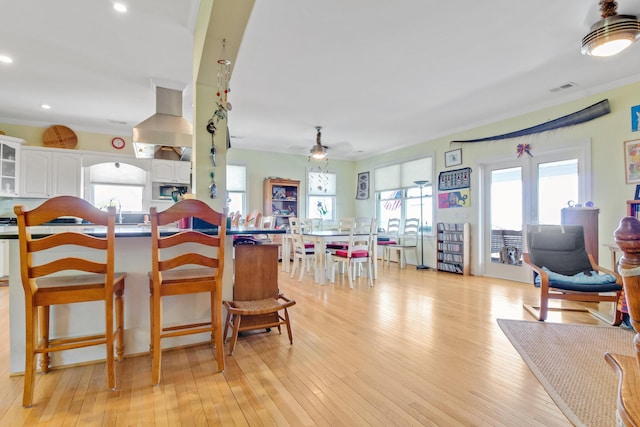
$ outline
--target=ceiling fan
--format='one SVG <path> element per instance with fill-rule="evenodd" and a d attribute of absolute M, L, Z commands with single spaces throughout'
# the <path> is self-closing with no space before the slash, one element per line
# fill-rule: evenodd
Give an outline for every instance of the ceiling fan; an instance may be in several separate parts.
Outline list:
<path fill-rule="evenodd" d="M 316 141 L 311 147 L 298 145 L 289 147 L 289 149 L 297 153 L 304 154 L 308 154 L 310 160 L 328 160 L 329 150 L 331 153 L 340 154 L 339 157 L 344 158 L 348 157 L 349 153 L 353 152 L 353 147 L 351 143 L 347 142 L 341 142 L 330 145 L 322 144 L 321 137 L 322 126 L 315 126 L 316 132 Z"/>

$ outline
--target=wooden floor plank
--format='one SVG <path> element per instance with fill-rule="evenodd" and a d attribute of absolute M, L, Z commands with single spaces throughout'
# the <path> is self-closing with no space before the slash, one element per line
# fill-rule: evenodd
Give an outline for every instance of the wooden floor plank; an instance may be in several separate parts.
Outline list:
<path fill-rule="evenodd" d="M 187 425 L 234 426 L 383 426 L 396 425 L 497 426 L 501 425 L 564 426 L 570 425 L 499 328 L 496 318 L 534 320 L 521 308 L 523 303 L 536 303 L 539 294 L 533 286 L 505 280 L 449 274 L 435 271 L 401 270 L 394 264 L 381 268 L 374 286 L 369 288 L 366 277 L 358 278 L 351 290 L 345 276 L 339 274 L 334 285 L 318 286 L 309 274 L 300 282 L 283 273 L 279 278 L 280 291 L 298 302 L 290 310 L 294 340 L 290 345 L 285 329 L 281 335 L 275 330 L 241 334 L 233 356 L 226 356 L 225 372 L 216 372 L 215 350 L 207 343 L 163 352 L 161 385 L 151 386 L 151 359 L 147 354 L 116 362 L 118 390 L 107 390 L 105 362 L 56 370 L 37 377 L 33 408 L 22 408 L 22 376 L 9 376 L 8 327 L 0 330 L 0 395 L 0 425 L 165 426 Z M 587 313 L 550 312 L 549 322 L 604 324 Z M 0 323 L 8 323 L 8 287 L 0 287 Z"/>

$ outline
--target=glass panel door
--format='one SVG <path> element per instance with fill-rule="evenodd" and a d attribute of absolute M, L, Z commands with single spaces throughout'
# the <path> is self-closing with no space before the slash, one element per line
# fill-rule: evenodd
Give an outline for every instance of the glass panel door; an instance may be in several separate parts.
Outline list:
<path fill-rule="evenodd" d="M 522 267 L 522 259 L 524 192 L 523 170 L 522 166 L 506 167 L 496 165 L 487 169 L 487 186 L 490 202 L 486 211 L 487 222 L 486 227 L 488 231 L 486 238 L 486 264 L 485 273 L 490 276 L 522 281 L 526 281 Z"/>
<path fill-rule="evenodd" d="M 517 281 L 531 282 L 531 270 L 522 264 L 522 254 L 526 249 L 526 229 L 528 224 L 561 224 L 561 209 L 566 207 L 570 201 L 584 203 L 589 197 L 589 143 L 582 146 L 578 145 L 564 149 L 541 154 L 533 158 L 497 161 L 482 165 L 483 197 L 481 198 L 483 218 L 482 227 L 481 267 L 485 275 Z"/>
<path fill-rule="evenodd" d="M 538 185 L 538 201 L 537 205 L 538 219 L 538 224 L 560 224 L 561 220 L 561 209 L 567 207 L 570 200 L 578 204 L 579 198 L 578 159 L 569 159 L 565 160 L 543 163 L 538 163 L 537 179 Z"/>

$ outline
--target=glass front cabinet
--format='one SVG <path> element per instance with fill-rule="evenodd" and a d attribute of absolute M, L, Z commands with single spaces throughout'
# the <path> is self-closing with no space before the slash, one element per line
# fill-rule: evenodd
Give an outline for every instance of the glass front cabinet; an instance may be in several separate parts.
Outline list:
<path fill-rule="evenodd" d="M 21 140 L 0 135 L 0 195 L 7 197 L 14 197 L 18 196 L 19 186 L 19 168 L 20 144 Z"/>

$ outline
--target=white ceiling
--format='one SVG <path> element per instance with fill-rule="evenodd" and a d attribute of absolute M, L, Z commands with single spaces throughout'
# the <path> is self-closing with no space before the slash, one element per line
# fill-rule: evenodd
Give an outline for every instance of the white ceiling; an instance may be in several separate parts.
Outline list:
<path fill-rule="evenodd" d="M 306 154 L 315 140 L 315 125 L 323 126 L 322 142 L 329 147 L 329 157 L 350 159 L 363 158 L 575 99 L 640 80 L 640 42 L 614 58 L 593 58 L 580 55 L 580 41 L 599 18 L 598 0 L 470 1 L 396 0 L 392 2 L 364 0 L 257 0 L 235 62 L 229 99 L 234 108 L 229 114 L 232 147 Z M 112 1 L 60 0 L 0 0 L 0 54 L 12 56 L 14 64 L 0 64 L 0 122 L 41 126 L 64 124 L 75 130 L 130 136 L 132 127 L 155 112 L 154 84 L 184 90 L 184 116 L 192 120 L 193 31 L 199 0 L 123 0 L 130 8 L 124 16 L 111 9 Z M 619 0 L 618 13 L 640 16 L 640 0 Z M 555 92 L 549 90 L 572 81 L 574 88 Z M 46 112 L 39 107 L 44 102 L 54 107 Z M 221 51 L 209 52 L 217 58 Z"/>

